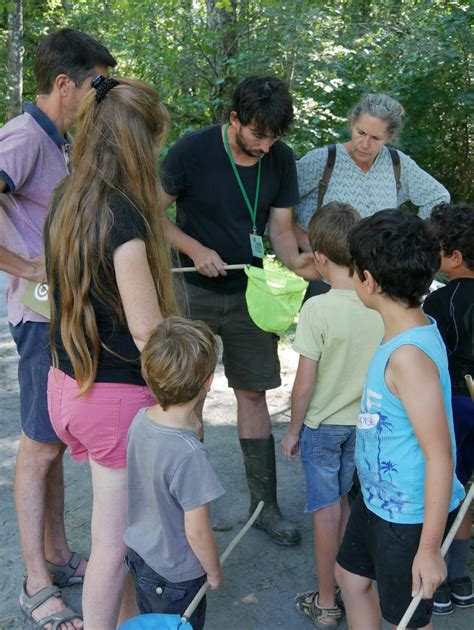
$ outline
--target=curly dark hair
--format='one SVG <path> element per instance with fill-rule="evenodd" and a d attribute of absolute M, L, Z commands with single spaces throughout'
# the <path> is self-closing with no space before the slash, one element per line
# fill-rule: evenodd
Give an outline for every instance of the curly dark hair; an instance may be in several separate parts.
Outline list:
<path fill-rule="evenodd" d="M 452 254 L 455 249 L 462 253 L 464 263 L 469 270 L 474 271 L 474 205 L 461 202 L 456 204 L 450 204 L 442 203 L 434 207 L 431 212 L 430 225 L 434 233 L 440 242 L 443 252 L 448 256 Z"/>
<path fill-rule="evenodd" d="M 398 209 L 387 209 L 377 212 L 369 217 L 363 219 L 352 227 L 349 233 L 349 247 L 356 273 L 362 281 L 364 270 L 369 271 L 381 288 L 382 293 L 396 301 L 407 304 L 411 308 L 420 307 L 423 296 L 427 294 L 434 275 L 440 266 L 440 251 L 439 244 L 426 222 L 414 214 Z"/>
<path fill-rule="evenodd" d="M 232 103 L 229 111 L 235 111 L 241 124 L 245 126 L 252 124 L 263 134 L 270 133 L 275 137 L 284 135 L 289 129 L 294 117 L 293 102 L 287 86 L 282 80 L 272 76 L 250 76 L 241 82 L 236 88 L 232 98 Z"/>

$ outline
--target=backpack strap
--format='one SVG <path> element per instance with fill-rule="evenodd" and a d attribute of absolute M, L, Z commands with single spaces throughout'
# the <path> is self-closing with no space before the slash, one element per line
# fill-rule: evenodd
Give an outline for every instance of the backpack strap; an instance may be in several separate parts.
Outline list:
<path fill-rule="evenodd" d="M 399 193 L 401 186 L 400 175 L 401 177 L 401 171 L 400 158 L 397 150 L 392 147 L 387 147 L 389 151 L 392 162 L 395 177 L 397 194 Z"/>
<path fill-rule="evenodd" d="M 332 144 L 328 146 L 328 151 L 327 162 L 321 179 L 319 184 L 317 208 L 318 211 L 321 208 L 326 191 L 328 187 L 329 182 L 331 178 L 336 159 L 336 145 Z"/>

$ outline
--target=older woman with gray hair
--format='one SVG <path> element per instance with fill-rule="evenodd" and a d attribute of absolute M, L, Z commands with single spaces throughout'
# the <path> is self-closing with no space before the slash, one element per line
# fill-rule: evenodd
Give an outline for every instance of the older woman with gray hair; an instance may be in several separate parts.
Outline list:
<path fill-rule="evenodd" d="M 444 186 L 422 169 L 407 155 L 386 145 L 399 137 L 403 127 L 404 109 L 395 99 L 383 94 L 369 94 L 364 97 L 351 112 L 351 138 L 348 142 L 310 150 L 297 164 L 300 198 L 300 202 L 297 208 L 297 223 L 305 231 L 313 213 L 324 203 L 332 201 L 346 202 L 355 207 L 363 217 L 385 208 L 396 208 L 408 200 L 418 207 L 420 216 L 427 217 L 432 207 L 442 202 L 449 202 L 450 196 Z"/>
<path fill-rule="evenodd" d="M 369 216 L 379 210 L 398 207 L 408 200 L 418 207 L 420 216 L 426 218 L 432 207 L 442 202 L 449 202 L 450 194 L 442 184 L 421 168 L 408 155 L 386 144 L 397 140 L 402 130 L 405 112 L 401 104 L 389 96 L 382 94 L 368 94 L 355 106 L 350 115 L 351 137 L 347 142 L 314 149 L 310 151 L 297 162 L 300 202 L 296 209 L 295 233 L 300 247 L 303 251 L 310 251 L 306 230 L 311 217 L 322 205 L 332 201 L 346 202 L 357 209 L 362 217 Z M 305 299 L 329 290 L 329 285 L 321 281 L 311 281 Z"/>

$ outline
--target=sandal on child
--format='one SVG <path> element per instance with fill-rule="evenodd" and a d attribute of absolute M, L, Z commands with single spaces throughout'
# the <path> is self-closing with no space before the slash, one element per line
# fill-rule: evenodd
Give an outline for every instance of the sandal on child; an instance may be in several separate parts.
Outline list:
<path fill-rule="evenodd" d="M 78 584 L 83 584 L 84 580 L 84 575 L 76 575 L 77 568 L 79 567 L 81 560 L 80 554 L 76 552 L 73 552 L 67 564 L 63 565 L 57 565 L 48 561 L 46 562 L 48 570 L 53 575 L 53 583 L 60 588 L 62 588 Z"/>
<path fill-rule="evenodd" d="M 318 605 L 319 592 L 307 592 L 297 594 L 294 600 L 297 611 L 311 620 L 315 626 L 322 629 L 329 628 L 335 628 L 338 624 L 338 622 L 342 615 L 341 607 L 337 606 L 330 608 L 323 608 Z"/>
<path fill-rule="evenodd" d="M 75 619 L 82 620 L 81 616 L 68 607 L 66 607 L 58 612 L 47 616 L 35 621 L 33 617 L 33 612 L 52 597 L 61 598 L 61 590 L 56 586 L 49 586 L 42 589 L 32 596 L 28 595 L 26 589 L 26 578 L 25 576 L 19 601 L 20 607 L 27 616 L 32 619 L 38 629 L 45 628 L 49 623 L 51 626 L 51 630 L 58 630 L 64 623 Z"/>

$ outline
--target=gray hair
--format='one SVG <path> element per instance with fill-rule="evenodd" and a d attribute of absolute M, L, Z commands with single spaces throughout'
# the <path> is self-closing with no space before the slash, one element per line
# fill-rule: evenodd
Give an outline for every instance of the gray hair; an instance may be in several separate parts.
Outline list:
<path fill-rule="evenodd" d="M 388 123 L 387 131 L 390 138 L 394 139 L 398 137 L 402 131 L 405 113 L 404 109 L 399 102 L 387 95 L 383 94 L 368 94 L 355 106 L 351 113 L 351 118 L 353 122 L 357 122 L 362 114 L 367 114 L 372 117 L 377 118 Z"/>

